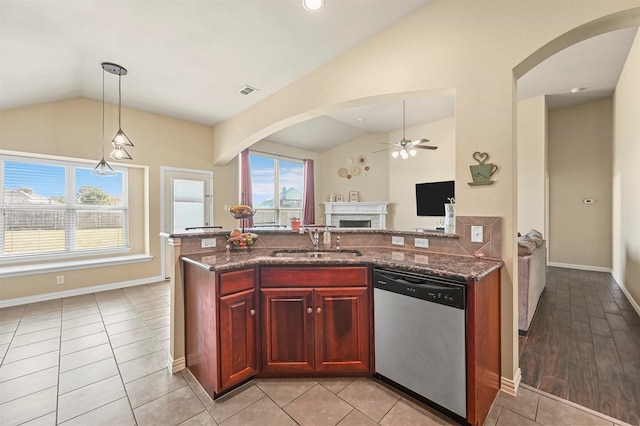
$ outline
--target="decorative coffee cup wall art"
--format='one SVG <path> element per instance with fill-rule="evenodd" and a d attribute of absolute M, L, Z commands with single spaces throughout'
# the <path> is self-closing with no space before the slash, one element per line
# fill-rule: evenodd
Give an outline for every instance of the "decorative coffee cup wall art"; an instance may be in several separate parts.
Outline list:
<path fill-rule="evenodd" d="M 489 154 L 484 152 L 474 152 L 472 158 L 478 162 L 478 164 L 470 166 L 470 169 L 473 181 L 467 184 L 474 186 L 477 185 L 489 185 L 495 183 L 490 179 L 498 171 L 498 166 L 492 163 L 486 163 L 489 158 Z"/>

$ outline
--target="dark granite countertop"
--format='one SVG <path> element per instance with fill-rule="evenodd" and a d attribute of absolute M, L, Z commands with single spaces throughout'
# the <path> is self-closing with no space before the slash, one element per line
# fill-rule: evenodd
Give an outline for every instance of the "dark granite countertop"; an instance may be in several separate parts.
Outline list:
<path fill-rule="evenodd" d="M 368 247 L 359 250 L 363 255 L 349 258 L 319 258 L 277 257 L 270 256 L 274 249 L 254 249 L 249 252 L 245 250 L 234 250 L 229 253 L 221 252 L 214 252 L 207 254 L 182 255 L 183 260 L 209 270 L 218 272 L 259 265 L 354 265 L 371 264 L 375 267 L 388 268 L 456 279 L 473 280 L 480 280 L 495 270 L 503 266 L 503 262 L 499 259 L 455 255 L 413 250 L 385 248 L 384 247 L 372 248 Z"/>

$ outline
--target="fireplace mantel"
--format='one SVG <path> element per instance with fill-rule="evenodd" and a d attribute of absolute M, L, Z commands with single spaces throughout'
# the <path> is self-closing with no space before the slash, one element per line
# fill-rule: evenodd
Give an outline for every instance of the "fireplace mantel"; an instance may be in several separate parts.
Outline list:
<path fill-rule="evenodd" d="M 386 229 L 386 219 L 388 202 L 324 202 L 326 222 L 326 224 L 338 227 L 340 219 L 349 219 L 356 220 L 366 218 L 372 221 L 372 228 L 379 229 Z"/>

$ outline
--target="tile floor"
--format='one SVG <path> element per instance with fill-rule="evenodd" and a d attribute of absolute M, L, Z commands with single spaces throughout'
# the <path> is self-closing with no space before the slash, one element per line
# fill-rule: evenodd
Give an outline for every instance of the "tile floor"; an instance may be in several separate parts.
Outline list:
<path fill-rule="evenodd" d="M 370 379 L 280 379 L 256 380 L 214 402 L 203 390 L 188 371 L 171 375 L 166 367 L 169 338 L 169 283 L 159 283 L 8 308 L 0 309 L 0 425 L 8 425 L 188 425 L 342 425 L 422 425 L 453 424 L 445 418 L 422 408 Z M 500 393 L 485 425 L 617 425 L 622 423 L 525 385 L 515 397 Z"/>

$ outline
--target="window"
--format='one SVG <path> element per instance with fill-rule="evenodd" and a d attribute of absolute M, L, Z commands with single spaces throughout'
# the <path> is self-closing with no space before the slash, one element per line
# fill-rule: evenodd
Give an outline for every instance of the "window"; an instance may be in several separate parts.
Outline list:
<path fill-rule="evenodd" d="M 249 157 L 251 174 L 253 201 L 253 206 L 256 211 L 254 218 L 254 226 L 284 225 L 289 226 L 292 217 L 300 218 L 302 214 L 304 176 L 303 171 L 304 167 L 302 160 L 284 159 L 250 153 Z"/>
<path fill-rule="evenodd" d="M 4 261 L 36 260 L 42 258 L 63 258 L 128 250 L 127 172 L 127 168 L 115 167 L 116 176 L 104 177 L 91 175 L 94 164 L 29 157 L 0 155 L 0 166 L 3 191 L 0 207 L 2 211 L 0 233 L 1 252 L 0 258 Z"/>

